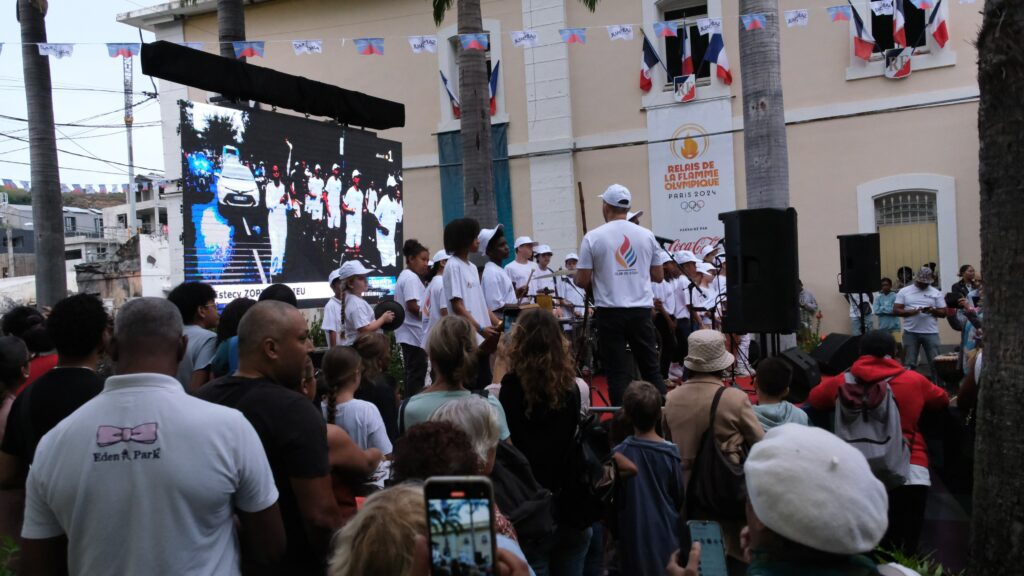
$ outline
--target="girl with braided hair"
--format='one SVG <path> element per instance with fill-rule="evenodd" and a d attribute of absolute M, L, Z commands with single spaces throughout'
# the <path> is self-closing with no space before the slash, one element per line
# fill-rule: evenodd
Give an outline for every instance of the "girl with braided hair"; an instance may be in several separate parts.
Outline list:
<path fill-rule="evenodd" d="M 381 414 L 374 404 L 354 397 L 355 393 L 361 382 L 362 360 L 359 354 L 350 347 L 336 346 L 328 350 L 322 361 L 322 368 L 327 389 L 321 404 L 322 411 L 327 422 L 332 423 L 344 429 L 356 444 L 363 450 L 375 448 L 385 455 L 392 453 L 392 445 L 388 437 Z"/>

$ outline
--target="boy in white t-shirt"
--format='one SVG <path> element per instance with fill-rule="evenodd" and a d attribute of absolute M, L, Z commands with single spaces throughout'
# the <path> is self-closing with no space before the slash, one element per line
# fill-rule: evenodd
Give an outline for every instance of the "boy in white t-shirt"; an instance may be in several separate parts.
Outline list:
<path fill-rule="evenodd" d="M 338 278 L 342 287 L 342 294 L 340 310 L 341 326 L 337 343 L 344 346 L 351 346 L 360 333 L 380 331 L 384 325 L 391 323 L 394 319 L 394 312 L 390 311 L 384 312 L 381 317 L 375 319 L 374 310 L 361 296 L 368 287 L 367 275 L 372 271 L 363 266 L 359 261 L 351 260 L 343 263 L 338 272 Z"/>
<path fill-rule="evenodd" d="M 495 228 L 483 228 L 478 235 L 480 245 L 479 252 L 488 258 L 481 277 L 481 283 L 484 296 L 488 309 L 497 314 L 501 310 L 507 306 L 515 305 L 517 301 L 514 286 L 506 271 L 500 265 L 509 255 L 509 248 L 507 240 L 504 235 L 503 225 L 499 223 Z"/>
<path fill-rule="evenodd" d="M 557 298 L 559 294 L 553 272 L 549 267 L 553 252 L 549 246 L 545 244 L 540 244 L 535 251 L 536 259 L 536 271 L 534 274 L 534 278 L 531 282 L 529 292 L 534 295 L 539 294 L 548 294 Z"/>
<path fill-rule="evenodd" d="M 505 266 L 505 270 L 511 280 L 520 303 L 526 303 L 530 300 L 526 297 L 530 292 L 530 283 L 537 270 L 536 263 L 532 260 L 534 248 L 538 244 L 528 236 L 519 236 L 515 242 L 515 260 Z"/>
<path fill-rule="evenodd" d="M 334 295 L 328 301 L 325 305 L 321 328 L 325 332 L 328 347 L 332 347 L 338 344 L 338 337 L 341 331 L 342 325 L 341 299 L 343 294 L 342 283 L 339 279 L 339 270 L 335 269 L 330 274 L 328 278 L 329 285 Z"/>
<path fill-rule="evenodd" d="M 653 295 L 650 282 L 661 282 L 664 277 L 660 259 L 654 257 L 662 250 L 651 232 L 627 221 L 626 216 L 631 203 L 631 193 L 624 187 L 614 183 L 599 197 L 603 200 L 602 211 L 606 223 L 585 235 L 582 241 L 575 282 L 583 289 L 592 289 L 597 310 L 596 319 L 599 335 L 599 346 L 606 363 L 612 405 L 621 405 L 623 392 L 631 379 L 631 368 L 626 347 L 628 342 L 643 379 L 653 384 L 664 394 L 665 388 L 659 369 L 655 330 L 652 319 Z"/>
<path fill-rule="evenodd" d="M 450 255 L 443 249 L 435 253 L 431 260 L 430 271 L 427 275 L 430 279 L 426 289 L 422 313 L 424 321 L 424 336 L 423 343 L 425 348 L 431 330 L 448 312 L 447 303 L 444 292 L 443 272 Z"/>

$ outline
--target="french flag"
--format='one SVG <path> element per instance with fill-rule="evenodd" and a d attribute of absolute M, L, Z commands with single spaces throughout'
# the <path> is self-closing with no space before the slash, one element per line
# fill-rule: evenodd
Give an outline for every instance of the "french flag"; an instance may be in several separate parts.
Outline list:
<path fill-rule="evenodd" d="M 681 32 L 680 36 L 681 68 L 681 77 L 689 76 L 694 74 L 694 70 L 690 40 L 688 32 L 688 27 L 682 25 L 679 29 Z M 695 93 L 696 83 L 694 82 L 682 98 L 683 103 L 695 99 Z"/>
<path fill-rule="evenodd" d="M 732 81 L 732 77 L 725 49 L 723 37 L 720 33 L 714 33 L 711 37 L 705 56 L 706 61 L 716 64 L 717 76 L 725 85 L 731 85 Z"/>
<path fill-rule="evenodd" d="M 932 36 L 942 49 L 948 41 L 949 37 L 945 15 L 941 11 L 941 0 L 938 0 L 929 19 L 928 26 L 932 31 Z"/>
<path fill-rule="evenodd" d="M 871 58 L 876 41 L 870 33 L 865 27 L 864 23 L 857 10 L 851 5 L 852 13 L 855 26 L 855 32 L 854 41 L 855 55 L 863 60 L 867 61 Z"/>
<path fill-rule="evenodd" d="M 643 42 L 640 81 L 640 87 L 643 92 L 649 92 L 652 87 L 652 83 L 651 76 L 654 66 L 660 64 L 664 66 L 659 56 L 653 46 L 645 34 Z"/>
<path fill-rule="evenodd" d="M 905 26 L 905 21 L 904 0 L 895 0 L 894 3 L 893 26 L 893 41 L 900 46 L 906 47 L 907 45 Z"/>
<path fill-rule="evenodd" d="M 500 66 L 500 61 L 497 61 L 491 73 L 489 83 L 489 92 L 490 98 L 489 103 L 490 115 L 494 116 L 496 112 L 496 98 L 498 79 L 499 78 L 498 74 Z"/>
<path fill-rule="evenodd" d="M 453 117 L 458 120 L 461 116 L 461 105 L 459 99 L 456 97 L 451 88 L 448 80 L 442 71 L 440 73 L 440 78 L 450 100 Z"/>

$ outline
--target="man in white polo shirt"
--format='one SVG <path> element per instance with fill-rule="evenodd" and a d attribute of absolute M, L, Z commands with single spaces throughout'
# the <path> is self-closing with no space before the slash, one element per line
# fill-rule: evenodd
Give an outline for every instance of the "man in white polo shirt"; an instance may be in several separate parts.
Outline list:
<path fill-rule="evenodd" d="M 538 244 L 528 236 L 520 236 L 515 241 L 514 247 L 515 251 L 515 260 L 505 266 L 505 270 L 511 280 L 520 303 L 526 303 L 530 300 L 526 296 L 528 295 L 532 278 L 536 273 L 537 268 L 536 263 L 532 260 L 534 248 Z"/>
<path fill-rule="evenodd" d="M 929 267 L 924 266 L 918 271 L 913 283 L 903 288 L 898 292 L 893 308 L 894 315 L 904 318 L 902 342 L 906 352 L 904 364 L 908 369 L 914 369 L 917 364 L 920 349 L 923 348 L 934 378 L 934 359 L 938 355 L 939 341 L 939 331 L 937 319 L 946 316 L 944 295 L 932 286 L 935 276 Z"/>
<path fill-rule="evenodd" d="M 284 552 L 285 538 L 273 476 L 257 433 L 241 413 L 189 396 L 174 377 L 186 346 L 180 315 L 174 305 L 164 299 L 143 298 L 127 303 L 117 316 L 111 353 L 118 374 L 108 379 L 102 392 L 43 436 L 27 481 L 22 556 L 24 574 L 239 574 L 242 561 L 272 563 Z M 241 525 L 236 535 L 233 517 L 236 513 Z"/>
<path fill-rule="evenodd" d="M 622 185 L 613 184 L 599 197 L 603 200 L 602 211 L 606 223 L 585 235 L 582 241 L 575 282 L 582 288 L 592 290 L 597 311 L 596 320 L 599 333 L 599 346 L 606 365 L 610 398 L 613 405 L 621 405 L 623 393 L 632 376 L 626 347 L 628 342 L 642 377 L 664 393 L 665 387 L 659 370 L 655 331 L 652 319 L 653 294 L 650 282 L 661 282 L 664 276 L 660 258 L 654 256 L 662 250 L 651 232 L 625 220 L 631 204 L 631 192 Z"/>

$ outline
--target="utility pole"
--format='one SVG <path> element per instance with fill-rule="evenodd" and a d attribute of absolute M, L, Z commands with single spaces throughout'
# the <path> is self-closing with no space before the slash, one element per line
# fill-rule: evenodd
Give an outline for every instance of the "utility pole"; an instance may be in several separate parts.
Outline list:
<path fill-rule="evenodd" d="M 0 208 L 4 213 L 4 219 L 3 221 L 6 234 L 8 270 L 6 277 L 16 277 L 13 248 L 12 225 L 10 219 L 8 193 L 0 193 Z"/>
<path fill-rule="evenodd" d="M 138 232 L 138 226 L 136 214 L 136 188 L 134 170 L 132 129 L 133 121 L 133 58 L 128 56 L 122 56 L 123 64 L 124 88 L 124 120 L 126 128 L 128 161 L 128 170 L 129 188 L 127 196 L 129 209 L 128 216 L 129 239 Z"/>

